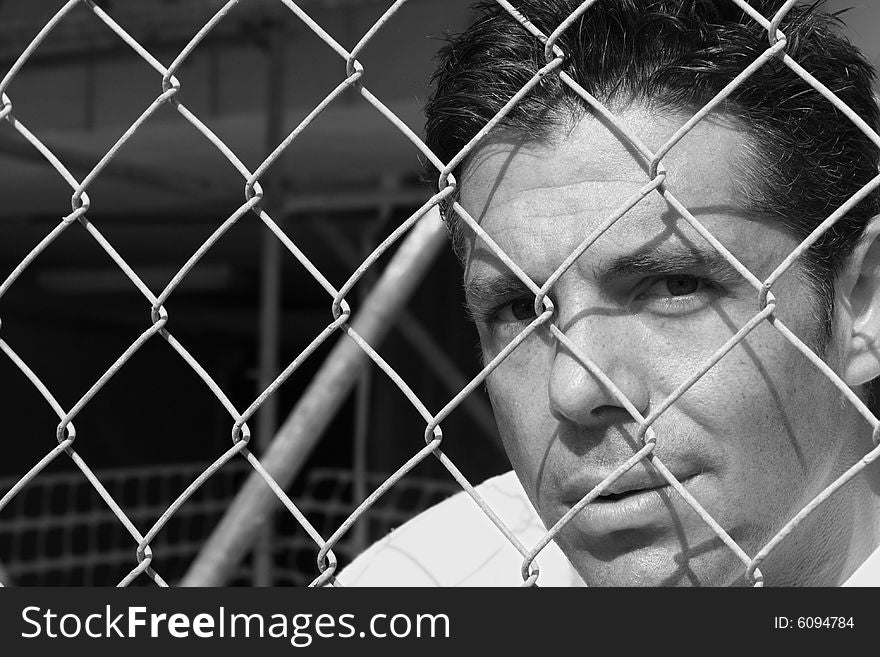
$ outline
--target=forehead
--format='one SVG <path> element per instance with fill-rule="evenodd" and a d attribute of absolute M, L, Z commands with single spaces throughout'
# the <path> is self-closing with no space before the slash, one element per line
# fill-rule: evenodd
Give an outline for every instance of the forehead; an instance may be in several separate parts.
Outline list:
<path fill-rule="evenodd" d="M 483 144 L 468 160 L 461 180 L 461 203 L 500 246 L 519 252 L 529 251 L 529 241 L 540 240 L 572 249 L 595 228 L 650 182 L 645 159 L 626 143 L 614 128 L 589 115 L 564 128 L 554 130 L 547 140 L 537 141 L 524 137 L 497 136 Z M 695 126 L 664 158 L 667 188 L 700 220 L 707 216 L 716 217 L 716 230 L 736 229 L 729 225 L 734 217 L 743 218 L 743 198 L 738 189 L 738 167 L 746 156 L 749 139 L 744 131 L 722 119 L 710 118 Z M 656 191 L 644 199 L 603 235 L 603 242 L 646 243 L 664 233 L 696 234 Z M 617 114 L 623 122 L 652 152 L 660 148 L 688 119 L 683 115 L 662 115 L 635 105 Z M 486 246 L 478 240 L 470 256 L 479 256 Z"/>

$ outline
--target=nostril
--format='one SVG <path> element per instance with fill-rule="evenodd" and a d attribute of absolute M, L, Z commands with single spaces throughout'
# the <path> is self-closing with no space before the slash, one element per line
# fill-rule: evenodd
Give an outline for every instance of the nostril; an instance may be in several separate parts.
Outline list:
<path fill-rule="evenodd" d="M 605 422 L 611 422 L 630 421 L 633 419 L 628 411 L 624 408 L 620 406 L 605 405 L 601 405 L 592 410 L 591 414 L 597 418 Z"/>

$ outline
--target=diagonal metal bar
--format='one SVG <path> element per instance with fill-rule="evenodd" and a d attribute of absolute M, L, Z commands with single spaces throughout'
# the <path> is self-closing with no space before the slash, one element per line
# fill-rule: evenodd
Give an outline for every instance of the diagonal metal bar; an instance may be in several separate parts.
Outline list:
<path fill-rule="evenodd" d="M 344 337 L 332 351 L 309 387 L 281 427 L 267 452 L 261 460 L 268 475 L 283 489 L 293 479 L 334 413 L 356 381 L 358 373 L 367 361 L 366 354 L 356 345 Z M 379 344 L 390 329 L 391 321 L 404 305 L 446 241 L 445 229 L 435 208 L 417 224 L 396 253 L 368 297 L 353 323 L 357 333 L 374 344 Z M 222 584 L 250 546 L 255 531 L 272 511 L 272 492 L 268 490 L 262 477 L 251 476 L 210 538 L 182 581 L 183 586 L 209 586 Z"/>

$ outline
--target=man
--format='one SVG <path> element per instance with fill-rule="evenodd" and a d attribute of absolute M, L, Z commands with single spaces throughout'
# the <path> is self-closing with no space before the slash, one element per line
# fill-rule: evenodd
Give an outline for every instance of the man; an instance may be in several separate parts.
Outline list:
<path fill-rule="evenodd" d="M 880 585 L 880 468 L 862 463 L 843 485 L 791 527 L 789 522 L 861 459 L 877 456 L 867 386 L 880 372 L 880 200 L 870 183 L 878 174 L 878 145 L 781 60 L 786 54 L 832 91 L 875 131 L 880 123 L 871 88 L 874 73 L 859 52 L 835 32 L 837 21 L 816 6 L 792 8 L 774 36 L 731 0 L 599 0 L 556 43 L 564 58 L 465 156 L 454 172 L 460 206 L 444 209 L 463 269 L 468 304 L 479 334 L 485 363 L 496 364 L 484 381 L 514 473 L 478 485 L 477 492 L 500 517 L 496 525 L 464 493 L 424 513 L 363 554 L 339 578 L 344 585 L 517 585 L 524 556 L 553 529 L 553 538 L 530 563 L 540 585 Z M 543 44 L 503 7 L 487 2 L 475 24 L 443 49 L 427 114 L 427 144 L 442 162 L 449 162 L 547 62 Z M 690 119 L 778 39 L 786 43 L 670 149 L 652 175 L 651 158 Z M 512 5 L 547 36 L 583 3 L 578 0 L 524 0 Z M 850 208 L 786 268 L 778 269 L 812 232 L 858 193 Z M 771 20 L 783 0 L 751 0 L 750 7 Z M 569 77 L 613 114 L 612 121 L 563 78 Z"/>

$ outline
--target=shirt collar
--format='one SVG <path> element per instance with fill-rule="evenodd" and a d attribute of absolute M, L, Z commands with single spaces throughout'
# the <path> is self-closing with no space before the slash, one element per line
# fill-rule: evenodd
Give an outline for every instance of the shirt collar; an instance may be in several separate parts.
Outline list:
<path fill-rule="evenodd" d="M 878 547 L 866 560 L 841 586 L 846 587 L 875 587 L 880 586 L 880 547 Z"/>

